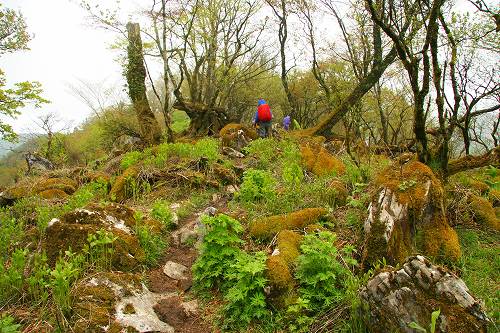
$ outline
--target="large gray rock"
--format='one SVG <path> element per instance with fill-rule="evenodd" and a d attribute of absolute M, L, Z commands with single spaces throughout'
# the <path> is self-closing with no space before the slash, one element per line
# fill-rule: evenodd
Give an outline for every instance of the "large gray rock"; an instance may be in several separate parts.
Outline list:
<path fill-rule="evenodd" d="M 408 256 L 420 253 L 434 257 L 441 256 L 452 261 L 458 260 L 461 254 L 457 234 L 448 224 L 445 212 L 443 187 L 430 168 L 420 162 L 414 161 L 401 167 L 394 165 L 386 169 L 376 178 L 375 184 L 379 188 L 373 197 L 368 210 L 369 215 L 364 224 L 365 238 L 363 261 L 364 266 L 371 266 L 383 258 L 390 264 L 402 264 Z"/>
<path fill-rule="evenodd" d="M 434 265 L 423 256 L 409 257 L 400 270 L 393 269 L 385 270 L 374 276 L 360 292 L 361 299 L 366 305 L 363 316 L 370 332 L 374 333 L 397 332 L 414 333 L 414 329 L 408 327 L 412 321 L 423 327 L 428 327 L 432 312 L 440 308 L 441 312 L 437 322 L 438 332 L 458 333 L 467 332 L 486 332 L 489 321 L 479 301 L 472 296 L 464 282 L 447 269 Z"/>

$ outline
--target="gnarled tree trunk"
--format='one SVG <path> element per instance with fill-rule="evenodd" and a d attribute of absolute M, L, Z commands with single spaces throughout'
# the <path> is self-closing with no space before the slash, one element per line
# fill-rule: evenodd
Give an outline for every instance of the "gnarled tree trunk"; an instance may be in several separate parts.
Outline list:
<path fill-rule="evenodd" d="M 210 107 L 204 104 L 181 101 L 178 99 L 172 107 L 178 110 L 185 111 L 191 120 L 189 130 L 190 134 L 194 136 L 216 135 L 226 125 L 231 122 L 236 122 L 240 119 L 231 119 L 224 108 L 216 107 Z"/>
<path fill-rule="evenodd" d="M 149 105 L 146 95 L 146 88 L 145 84 L 146 74 L 146 70 L 144 64 L 143 50 L 139 24 L 129 22 L 127 25 L 128 39 L 129 43 L 128 48 L 128 65 L 126 75 L 129 91 L 129 95 L 132 101 L 138 120 L 143 140 L 149 145 L 158 144 L 161 139 L 161 133 L 159 125 Z"/>

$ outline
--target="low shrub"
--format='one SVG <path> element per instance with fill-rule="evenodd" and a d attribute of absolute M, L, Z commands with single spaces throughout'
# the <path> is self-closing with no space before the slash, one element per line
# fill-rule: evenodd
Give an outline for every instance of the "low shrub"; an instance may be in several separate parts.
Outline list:
<path fill-rule="evenodd" d="M 152 208 L 151 212 L 151 216 L 162 223 L 165 227 L 168 230 L 172 229 L 174 225 L 174 214 L 172 211 L 168 202 L 164 200 L 156 200 L 153 205 Z"/>
<path fill-rule="evenodd" d="M 257 202 L 263 200 L 270 200 L 274 198 L 276 194 L 275 189 L 275 185 L 276 183 L 271 173 L 267 171 L 252 169 L 250 169 L 244 172 L 243 182 L 240 188 L 240 192 L 237 194 L 237 198 L 242 202 L 251 203 Z"/>

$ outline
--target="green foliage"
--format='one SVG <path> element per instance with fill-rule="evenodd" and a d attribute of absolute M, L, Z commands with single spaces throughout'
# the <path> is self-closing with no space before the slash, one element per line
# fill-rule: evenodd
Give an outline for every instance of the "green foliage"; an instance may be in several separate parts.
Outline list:
<path fill-rule="evenodd" d="M 146 255 L 146 260 L 145 258 L 146 265 L 151 266 L 149 267 L 156 265 L 168 244 L 161 235 L 153 233 L 146 225 L 142 225 L 138 223 L 136 225 L 135 232 L 141 247 L 144 251 Z"/>
<path fill-rule="evenodd" d="M 269 316 L 270 313 L 266 306 L 264 290 L 267 281 L 264 275 L 266 264 L 265 264 L 267 256 L 264 252 L 258 252 L 253 255 L 248 254 L 241 250 L 236 256 L 233 263 L 229 265 L 229 270 L 223 275 L 231 286 L 223 297 L 227 302 L 223 308 L 224 314 L 224 327 L 229 328 L 233 331 L 234 328 L 246 328 L 252 320 L 261 320 Z"/>
<path fill-rule="evenodd" d="M 353 189 L 350 196 L 348 197 L 347 204 L 350 207 L 355 208 L 362 209 L 366 208 L 370 200 L 370 196 L 365 189 L 368 185 L 369 184 L 363 183 L 357 183 L 353 184 Z"/>
<path fill-rule="evenodd" d="M 0 260 L 6 260 L 10 251 L 15 244 L 23 237 L 24 233 L 24 223 L 20 220 L 15 219 L 17 218 L 10 217 L 7 211 L 0 211 Z"/>
<path fill-rule="evenodd" d="M 16 249 L 12 254 L 8 265 L 4 260 L 0 260 L 0 302 L 1 304 L 9 302 L 15 297 L 21 294 L 23 290 L 24 276 L 24 270 L 26 263 L 28 253 L 28 249 Z"/>
<path fill-rule="evenodd" d="M 162 223 L 168 231 L 174 227 L 174 214 L 172 211 L 168 202 L 160 199 L 155 201 L 152 207 L 151 214 L 151 216 Z"/>
<path fill-rule="evenodd" d="M 274 198 L 276 194 L 275 189 L 275 181 L 271 173 L 267 171 L 252 169 L 250 169 L 244 172 L 243 182 L 241 186 L 240 191 L 237 196 L 238 199 L 243 202 L 258 202 L 262 200 L 268 200 Z"/>
<path fill-rule="evenodd" d="M 416 186 L 417 182 L 414 180 L 404 180 L 406 181 L 402 181 L 398 186 L 398 189 L 403 192 L 407 190 Z"/>
<path fill-rule="evenodd" d="M 440 314 L 440 309 L 437 310 L 432 312 L 431 317 L 431 322 L 429 326 L 429 332 L 431 333 L 435 333 L 436 329 L 436 323 L 438 318 Z M 427 333 L 427 329 L 424 328 L 415 322 L 411 322 L 408 326 L 421 332 Z"/>
<path fill-rule="evenodd" d="M 112 233 L 102 229 L 96 232 L 96 233 L 88 235 L 87 240 L 88 244 L 84 247 L 84 251 L 87 255 L 87 262 L 96 270 L 101 270 L 103 271 L 110 270 L 112 265 L 112 258 L 114 251 L 113 243 L 119 238 L 115 236 Z"/>
<path fill-rule="evenodd" d="M 207 230 L 202 246 L 200 255 L 192 267 L 194 284 L 195 288 L 201 291 L 206 291 L 215 287 L 222 287 L 221 283 L 225 274 L 230 271 L 232 265 L 240 252 L 238 246 L 244 243 L 239 236 L 243 231 L 242 225 L 236 220 L 228 216 L 222 214 L 215 217 L 203 216 L 202 221 Z"/>
<path fill-rule="evenodd" d="M 188 115 L 183 111 L 176 110 L 172 112 L 172 122 L 171 127 L 174 133 L 180 133 L 188 129 L 190 123 L 190 119 Z"/>
<path fill-rule="evenodd" d="M 121 169 L 125 170 L 131 166 L 134 165 L 142 159 L 143 155 L 143 153 L 138 151 L 132 151 L 125 154 L 120 163 Z"/>
<path fill-rule="evenodd" d="M 496 285 L 498 278 L 498 273 L 500 270 L 500 259 L 498 255 L 500 248 L 498 241 L 498 234 L 492 231 L 483 231 L 475 229 L 468 229 L 458 228 L 457 231 L 459 237 L 462 253 L 460 261 L 461 277 L 471 291 L 474 295 L 484 300 L 488 314 L 497 324 L 500 320 L 500 290 L 496 289 L 492 291 L 491 286 Z"/>
<path fill-rule="evenodd" d="M 15 324 L 14 318 L 8 315 L 2 315 L 0 318 L 0 333 L 20 333 L 21 331 L 20 329 L 21 325 L 19 324 Z"/>
<path fill-rule="evenodd" d="M 307 309 L 314 311 L 321 311 L 329 308 L 337 304 L 345 298 L 346 279 L 352 275 L 351 271 L 338 260 L 339 254 L 337 249 L 334 245 L 336 237 L 332 232 L 322 231 L 318 235 L 310 234 L 305 236 L 301 246 L 301 250 L 302 254 L 297 258 L 297 267 L 295 275 L 299 282 L 300 286 L 299 290 L 300 296 L 307 305 Z M 349 265 L 357 265 L 356 260 L 351 257 L 353 247 L 347 246 L 342 249 L 344 254 L 343 261 Z"/>
<path fill-rule="evenodd" d="M 49 295 L 48 290 L 50 283 L 50 273 L 51 271 L 47 263 L 47 258 L 45 253 L 35 253 L 31 265 L 31 271 L 29 275 L 26 279 L 26 281 L 28 288 L 28 292 L 32 300 L 45 304 L 47 300 Z"/>
<path fill-rule="evenodd" d="M 69 314 L 72 307 L 70 290 L 72 285 L 78 278 L 81 275 L 83 266 L 85 259 L 83 255 L 77 255 L 69 251 L 65 251 L 65 257 L 60 258 L 57 262 L 54 269 L 50 273 L 51 277 L 50 286 L 51 286 L 53 299 L 59 310 L 65 315 Z"/>
<path fill-rule="evenodd" d="M 298 163 L 291 163 L 284 166 L 283 169 L 282 173 L 282 177 L 285 183 L 289 186 L 295 186 L 295 187 L 302 183 L 304 178 L 304 174 L 302 169 Z"/>
<path fill-rule="evenodd" d="M 273 138 L 266 138 L 252 141 L 249 145 L 244 148 L 245 154 L 255 157 L 258 161 L 258 168 L 266 170 L 273 169 L 279 169 L 289 163 L 300 163 L 300 151 L 298 147 L 294 142 L 286 140 L 281 140 L 279 141 Z"/>

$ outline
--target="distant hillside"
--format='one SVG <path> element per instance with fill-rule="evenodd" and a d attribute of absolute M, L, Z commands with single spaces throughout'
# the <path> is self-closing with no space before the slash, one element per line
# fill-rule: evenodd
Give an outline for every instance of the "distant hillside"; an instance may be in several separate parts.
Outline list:
<path fill-rule="evenodd" d="M 0 139 L 0 158 L 1 158 L 8 154 L 11 150 L 19 147 L 25 143 L 28 140 L 29 136 L 28 134 L 19 134 L 19 139 L 17 143 L 13 143 Z"/>

